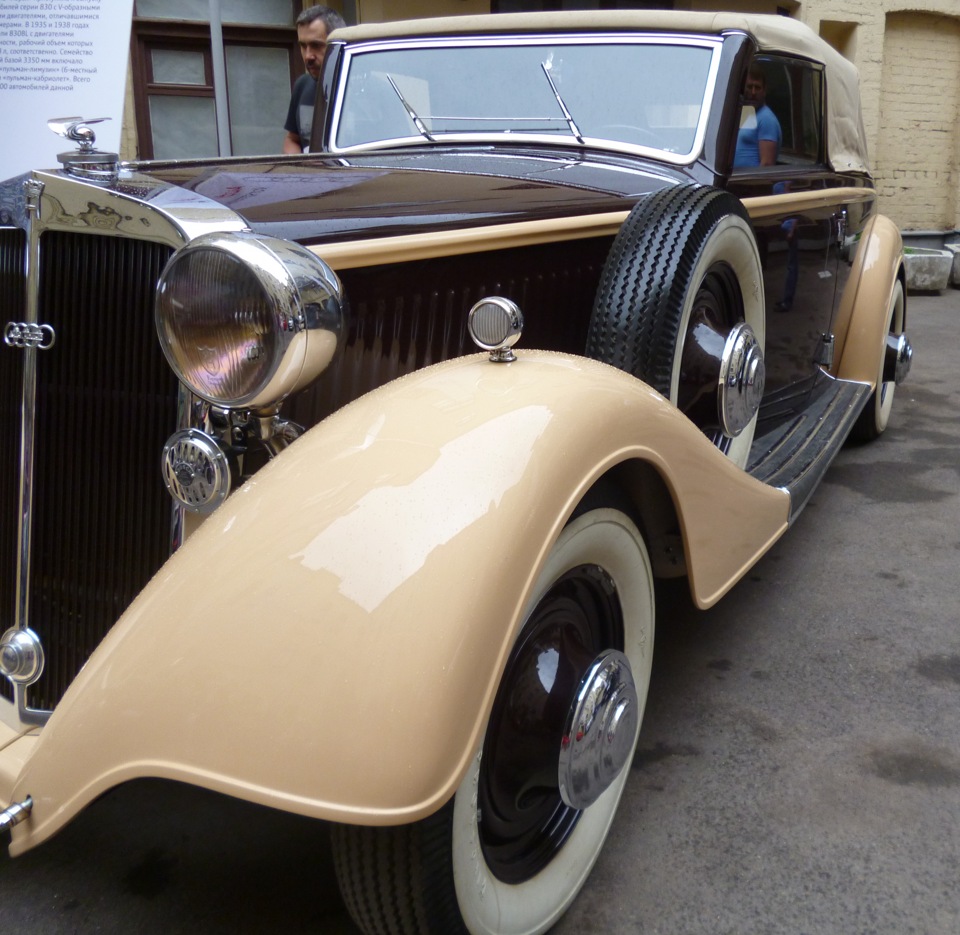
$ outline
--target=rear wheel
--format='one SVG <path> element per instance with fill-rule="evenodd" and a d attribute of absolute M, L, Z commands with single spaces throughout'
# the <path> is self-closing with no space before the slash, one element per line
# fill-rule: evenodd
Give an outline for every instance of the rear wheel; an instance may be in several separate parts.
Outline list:
<path fill-rule="evenodd" d="M 854 425 L 850 435 L 855 439 L 861 441 L 871 441 L 880 436 L 886 429 L 891 412 L 896 385 L 893 381 L 883 382 L 885 355 L 885 347 L 880 359 L 876 387 Z M 905 327 L 905 300 L 902 281 L 898 278 L 894 284 L 888 309 L 888 333 L 894 335 L 902 335 Z"/>
<path fill-rule="evenodd" d="M 563 529 L 534 588 L 530 609 L 507 664 L 486 727 L 484 739 L 451 803 L 422 822 L 396 828 L 334 827 L 333 836 L 337 873 L 347 906 L 358 925 L 368 934 L 384 932 L 495 935 L 543 932 L 558 920 L 583 884 L 604 842 L 628 774 L 642 718 L 652 659 L 654 615 L 652 571 L 643 541 L 634 523 L 619 510 L 598 507 L 576 517 Z M 594 699 L 589 717 L 579 721 L 578 695 Z"/>

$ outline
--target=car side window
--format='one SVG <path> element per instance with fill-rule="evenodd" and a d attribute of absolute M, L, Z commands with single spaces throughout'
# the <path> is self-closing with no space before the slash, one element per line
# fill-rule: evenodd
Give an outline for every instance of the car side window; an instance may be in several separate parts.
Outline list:
<path fill-rule="evenodd" d="M 823 76 L 822 67 L 806 61 L 777 55 L 760 55 L 756 59 L 767 78 L 766 103 L 778 118 L 782 134 L 782 139 L 777 159 L 778 164 L 793 165 L 817 164 L 823 161 Z"/>

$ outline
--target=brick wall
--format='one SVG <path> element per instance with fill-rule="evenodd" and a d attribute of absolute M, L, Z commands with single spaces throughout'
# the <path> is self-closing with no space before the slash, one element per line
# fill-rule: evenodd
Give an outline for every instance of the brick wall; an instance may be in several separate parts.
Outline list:
<path fill-rule="evenodd" d="M 956 0 L 807 0 L 800 5 L 798 17 L 830 40 L 842 35 L 847 47 L 834 41 L 839 50 L 852 59 L 860 71 L 862 103 L 871 161 L 878 188 L 880 208 L 904 230 L 955 230 L 960 228 L 960 4 Z"/>
<path fill-rule="evenodd" d="M 886 21 L 881 90 L 882 103 L 875 168 L 878 190 L 893 219 L 903 228 L 941 230 L 957 226 L 957 195 L 958 105 L 960 101 L 960 19 L 911 12 L 888 14 Z"/>

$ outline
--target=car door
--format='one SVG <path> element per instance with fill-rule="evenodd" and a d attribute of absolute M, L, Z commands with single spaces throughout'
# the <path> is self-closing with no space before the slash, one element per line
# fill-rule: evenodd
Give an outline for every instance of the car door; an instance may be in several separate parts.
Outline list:
<path fill-rule="evenodd" d="M 762 261 L 767 316 L 765 348 L 767 387 L 761 418 L 785 415 L 802 407 L 822 374 L 821 365 L 828 362 L 832 347 L 831 323 L 849 272 L 843 249 L 862 222 L 863 204 L 849 200 L 849 183 L 827 167 L 823 115 L 826 90 L 822 65 L 789 56 L 762 54 L 753 60 L 766 78 L 766 104 L 778 118 L 781 134 L 775 166 L 734 166 L 728 188 L 749 205 Z"/>

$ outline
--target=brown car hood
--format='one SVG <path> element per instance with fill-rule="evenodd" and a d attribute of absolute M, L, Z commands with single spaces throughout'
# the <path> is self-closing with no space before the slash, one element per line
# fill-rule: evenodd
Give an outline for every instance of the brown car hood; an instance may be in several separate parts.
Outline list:
<path fill-rule="evenodd" d="M 625 210 L 644 194 L 684 178 L 674 170 L 632 159 L 604 160 L 566 153 L 435 150 L 371 154 L 347 159 L 317 155 L 237 161 L 154 163 L 135 166 L 142 173 L 203 195 L 239 213 L 255 231 L 315 245 L 348 237 L 352 240 L 535 219 L 542 219 Z"/>

